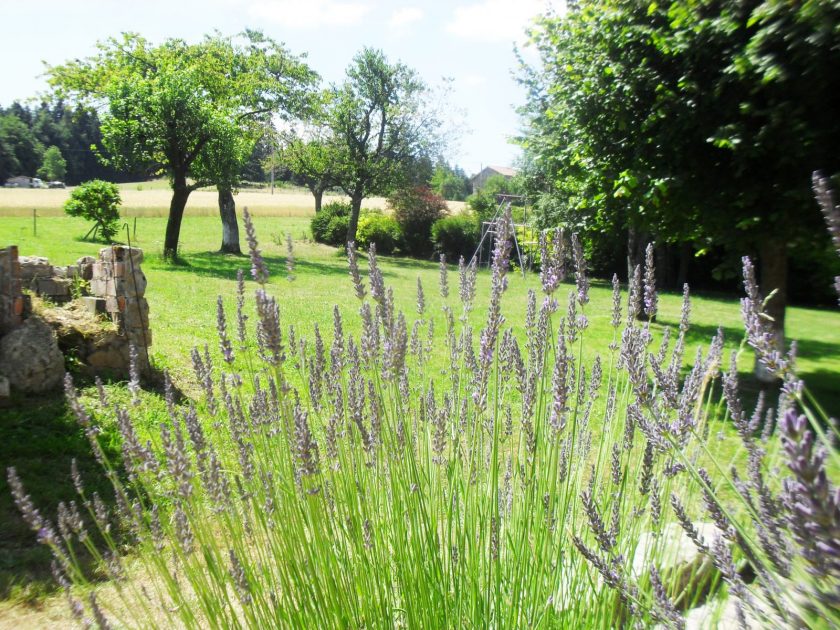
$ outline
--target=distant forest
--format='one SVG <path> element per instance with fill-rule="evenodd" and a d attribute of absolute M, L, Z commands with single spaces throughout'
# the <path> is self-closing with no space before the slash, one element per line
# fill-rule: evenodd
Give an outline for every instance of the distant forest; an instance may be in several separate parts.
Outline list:
<path fill-rule="evenodd" d="M 107 154 L 101 152 L 100 119 L 94 110 L 72 107 L 61 101 L 53 103 L 44 102 L 39 105 L 27 106 L 15 101 L 9 108 L 0 108 L 0 184 L 10 177 L 20 175 L 35 176 L 42 164 L 46 150 L 53 146 L 57 147 L 66 162 L 66 173 L 65 182 L 71 186 L 96 178 L 116 182 L 136 181 L 162 175 L 161 173 L 134 172 L 116 169 L 111 166 Z M 266 181 L 267 175 L 263 167 L 272 151 L 269 142 L 257 143 L 251 157 L 243 167 L 242 177 L 247 181 L 260 182 Z M 289 179 L 288 173 L 276 173 L 278 181 Z"/>

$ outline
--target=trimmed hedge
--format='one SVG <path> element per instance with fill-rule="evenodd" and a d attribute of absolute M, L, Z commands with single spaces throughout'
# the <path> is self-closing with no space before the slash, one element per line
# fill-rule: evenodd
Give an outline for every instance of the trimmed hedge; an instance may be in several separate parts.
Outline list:
<path fill-rule="evenodd" d="M 367 249 L 371 243 L 376 243 L 377 253 L 390 254 L 402 244 L 402 232 L 399 225 L 394 218 L 378 212 L 366 212 L 361 214 L 356 233 L 356 246 L 362 250 Z"/>
<path fill-rule="evenodd" d="M 320 211 L 311 219 L 311 230 L 313 238 L 316 242 L 336 246 L 344 246 L 351 208 L 349 203 L 334 201 L 324 205 Z"/>
<path fill-rule="evenodd" d="M 387 200 L 388 205 L 393 211 L 394 217 L 401 228 L 405 252 L 411 256 L 422 258 L 430 258 L 433 252 L 431 237 L 431 228 L 435 221 L 441 218 L 446 214 L 447 208 L 445 200 L 427 187 L 420 186 L 396 191 Z"/>
<path fill-rule="evenodd" d="M 438 219 L 431 227 L 431 237 L 435 250 L 439 254 L 445 254 L 448 261 L 457 261 L 461 255 L 468 261 L 477 249 L 480 238 L 480 229 L 477 217 L 471 214 L 461 214 Z"/>

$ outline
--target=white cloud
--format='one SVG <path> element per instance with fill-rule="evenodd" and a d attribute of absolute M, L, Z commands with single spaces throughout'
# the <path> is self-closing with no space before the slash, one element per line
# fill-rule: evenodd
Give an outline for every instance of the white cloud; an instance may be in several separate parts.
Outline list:
<path fill-rule="evenodd" d="M 264 0 L 250 4 L 249 11 L 251 16 L 267 20 L 290 28 L 307 29 L 329 26 L 340 26 L 356 24 L 374 8 L 369 4 L 361 2 L 345 2 L 330 0 Z"/>
<path fill-rule="evenodd" d="M 416 7 L 402 7 L 393 12 L 389 20 L 389 27 L 396 29 L 401 29 L 423 18 L 424 12 L 420 9 Z"/>
<path fill-rule="evenodd" d="M 525 35 L 525 30 L 535 16 L 548 10 L 553 3 L 548 0 L 484 0 L 477 3 L 456 7 L 452 19 L 446 24 L 446 30 L 458 37 L 475 41 L 489 42 L 512 41 L 523 42 Z"/>

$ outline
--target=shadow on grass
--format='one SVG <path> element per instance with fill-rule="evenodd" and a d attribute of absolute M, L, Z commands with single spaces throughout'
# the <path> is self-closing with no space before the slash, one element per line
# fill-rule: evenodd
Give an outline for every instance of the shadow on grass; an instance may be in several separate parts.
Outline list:
<path fill-rule="evenodd" d="M 37 397 L 13 396 L 8 406 L 2 410 L 3 421 L 0 425 L 0 460 L 3 464 L 3 474 L 0 480 L 0 599 L 33 602 L 57 589 L 50 571 L 51 554 L 48 549 L 37 542 L 35 534 L 26 525 L 13 501 L 7 479 L 6 467 L 13 466 L 42 516 L 54 522 L 59 501 L 79 500 L 70 477 L 71 461 L 75 458 L 89 497 L 97 491 L 107 504 L 114 493 L 93 456 L 87 439 L 60 391 Z M 115 461 L 119 459 L 119 442 L 106 429 L 101 438 L 101 443 L 107 455 Z"/>
<path fill-rule="evenodd" d="M 246 279 L 250 280 L 250 258 L 246 255 L 234 255 L 215 252 L 189 253 L 171 264 L 156 259 L 152 264 L 157 271 L 183 271 L 193 273 L 199 276 L 219 278 L 229 280 L 236 280 L 238 270 L 245 272 Z M 318 275 L 348 277 L 347 258 L 336 256 L 335 261 L 318 262 L 299 258 L 295 260 L 296 273 Z M 286 256 L 263 255 L 263 259 L 269 270 L 273 282 L 286 276 Z M 384 258 L 391 264 L 397 266 L 408 266 L 408 262 L 415 263 L 420 262 L 408 260 L 403 262 L 399 259 Z M 386 269 L 382 271 L 384 278 L 395 275 Z M 360 259 L 360 267 L 364 273 L 366 266 L 364 259 Z"/>
<path fill-rule="evenodd" d="M 805 383 L 810 392 L 829 415 L 833 417 L 840 417 L 840 372 L 817 369 L 798 371 L 799 376 Z M 691 350 L 699 345 L 708 346 L 719 328 L 723 333 L 726 342 L 739 344 L 744 336 L 744 329 L 737 327 L 692 324 L 686 336 L 687 346 Z M 738 372 L 745 409 L 752 410 L 760 392 L 766 391 L 768 405 L 776 405 L 778 387 L 774 385 L 768 386 L 757 380 L 751 371 Z M 801 337 L 797 339 L 797 355 L 801 358 L 819 358 L 829 356 L 840 356 L 840 344 Z M 672 335 L 678 326 L 678 322 L 663 320 L 656 322 L 662 326 L 672 327 Z M 725 352 L 723 359 L 723 368 L 728 367 L 729 353 Z"/>

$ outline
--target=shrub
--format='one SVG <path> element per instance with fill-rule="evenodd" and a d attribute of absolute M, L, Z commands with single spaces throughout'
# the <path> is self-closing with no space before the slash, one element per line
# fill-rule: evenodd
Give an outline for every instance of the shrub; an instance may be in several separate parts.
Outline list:
<path fill-rule="evenodd" d="M 349 216 L 336 215 L 331 218 L 324 231 L 324 243 L 332 246 L 341 247 L 345 246 L 345 241 L 347 237 L 347 233 L 349 222 Z"/>
<path fill-rule="evenodd" d="M 394 216 L 402 231 L 403 241 L 406 253 L 413 256 L 429 258 L 433 251 L 431 236 L 431 229 L 434 222 L 443 217 L 447 210 L 446 201 L 425 186 L 398 190 L 387 200 L 388 206 L 393 210 Z"/>
<path fill-rule="evenodd" d="M 468 316 L 475 297 L 475 268 L 461 268 L 459 303 L 441 266 L 444 326 L 432 326 L 418 287 L 418 317 L 412 327 L 386 287 L 373 251 L 369 256 L 370 297 L 351 328 L 335 306 L 332 345 L 328 353 L 316 325 L 314 343 L 285 343 L 277 304 L 262 285 L 255 290 L 256 337 L 235 349 L 227 336 L 222 299 L 218 303 L 221 361 L 194 349 L 193 364 L 204 401 L 178 409 L 170 397 L 159 437 L 146 442 L 149 420 L 132 421 L 132 411 L 104 398 L 91 415 L 67 379 L 68 401 L 114 487 L 117 509 L 109 512 L 73 467 L 78 501 L 59 505 L 57 529 L 33 506 L 14 468 L 7 471 L 9 487 L 29 527 L 56 557 L 55 572 L 75 613 L 108 628 L 114 615 L 121 625 L 205 627 L 358 627 L 379 619 L 383 627 L 683 627 L 686 610 L 708 601 L 704 622 L 733 602 L 752 627 L 835 627 L 840 623 L 837 472 L 840 456 L 831 444 L 834 428 L 793 372 L 793 357 L 774 347 L 750 261 L 744 263 L 746 341 L 781 377 L 778 433 L 763 395 L 752 413 L 739 398 L 737 353 L 724 361 L 722 330 L 685 371 L 683 362 L 691 342 L 688 290 L 674 337 L 634 317 L 654 289 L 652 263 L 624 300 L 615 282 L 612 313 L 593 313 L 580 242 L 572 238 L 575 289 L 558 309 L 557 284 L 544 274 L 546 299 L 530 292 L 526 309 L 502 308 L 510 239 L 500 238 L 489 280 L 489 305 L 479 335 Z M 97 422 L 119 426 L 124 462 L 116 462 L 104 451 Z M 135 541 L 130 566 L 124 567 L 115 522 Z M 612 343 L 591 348 L 597 320 L 612 328 Z M 348 255 L 357 296 L 365 300 L 355 249 Z M 98 600 L 94 584 L 104 573 L 118 585 Z M 504 317 L 526 310 L 522 335 Z M 542 264 L 556 266 L 558 282 L 567 278 L 559 257 Z M 244 284 L 239 285 L 237 320 L 243 321 Z M 155 590 L 152 597 L 130 580 L 138 576 Z M 98 561 L 94 571 L 78 565 L 81 555 Z M 262 264 L 254 247 L 252 265 Z"/>
<path fill-rule="evenodd" d="M 371 243 L 375 243 L 377 252 L 383 254 L 390 254 L 401 245 L 402 233 L 399 225 L 394 218 L 378 212 L 363 212 L 360 217 L 356 234 L 356 244 L 359 248 L 368 249 Z"/>
<path fill-rule="evenodd" d="M 311 219 L 311 226 L 312 236 L 315 241 L 320 243 L 337 246 L 344 245 L 344 241 L 351 208 L 349 203 L 338 201 L 333 201 L 322 206 L 321 210 Z M 344 234 L 339 234 L 339 230 L 340 222 L 332 220 L 344 218 Z"/>
<path fill-rule="evenodd" d="M 73 190 L 64 207 L 65 211 L 68 215 L 94 221 L 94 225 L 84 238 L 96 238 L 98 234 L 103 240 L 110 242 L 119 229 L 120 214 L 119 207 L 121 200 L 118 187 L 114 184 L 101 180 L 92 180 L 82 184 Z"/>
<path fill-rule="evenodd" d="M 438 219 L 432 226 L 431 237 L 435 251 L 440 254 L 445 254 L 448 261 L 456 261 L 462 256 L 469 261 L 476 250 L 480 239 L 480 226 L 474 214 L 459 214 Z"/>

